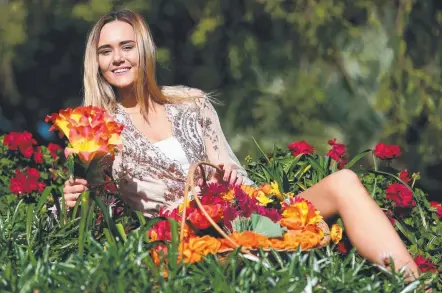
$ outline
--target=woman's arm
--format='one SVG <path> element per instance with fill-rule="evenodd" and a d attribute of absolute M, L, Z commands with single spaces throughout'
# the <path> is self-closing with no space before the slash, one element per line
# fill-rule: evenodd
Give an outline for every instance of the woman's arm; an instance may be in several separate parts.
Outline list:
<path fill-rule="evenodd" d="M 247 176 L 246 170 L 241 165 L 227 141 L 222 130 L 218 116 L 216 111 L 209 99 L 210 98 L 204 97 L 199 100 L 199 104 L 201 113 L 201 121 L 206 152 L 210 162 L 221 166 L 225 172 L 224 173 L 224 181 L 229 181 L 232 185 L 239 177 L 239 181 L 243 184 L 253 185 L 254 183 Z"/>

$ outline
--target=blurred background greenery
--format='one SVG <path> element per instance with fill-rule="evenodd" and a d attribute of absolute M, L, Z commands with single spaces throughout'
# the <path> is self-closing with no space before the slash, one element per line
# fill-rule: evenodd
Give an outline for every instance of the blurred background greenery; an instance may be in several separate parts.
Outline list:
<path fill-rule="evenodd" d="M 291 141 L 305 139 L 323 153 L 328 149 L 327 140 L 336 137 L 339 141 L 347 143 L 351 156 L 380 142 L 400 144 L 404 154 L 394 167 L 422 173 L 421 185 L 434 199 L 442 197 L 442 160 L 441 47 L 442 1 L 438 0 L 218 0 L 132 0 L 126 1 L 94 0 L 0 0 L 0 133 L 29 130 L 42 142 L 56 138 L 47 134 L 47 125 L 43 122 L 45 115 L 65 107 L 80 105 L 82 92 L 82 62 L 87 33 L 93 24 L 103 14 L 118 6 L 130 8 L 143 14 L 149 24 L 158 49 L 158 80 L 161 85 L 181 84 L 216 93 L 223 105 L 217 106 L 226 135 L 241 161 L 247 154 L 258 155 L 252 136 L 267 150 L 271 150 L 274 144 L 284 147 Z"/>

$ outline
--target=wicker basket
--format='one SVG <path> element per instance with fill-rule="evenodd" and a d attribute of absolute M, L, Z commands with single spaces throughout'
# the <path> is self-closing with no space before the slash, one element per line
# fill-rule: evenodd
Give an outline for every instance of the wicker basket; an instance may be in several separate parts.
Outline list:
<path fill-rule="evenodd" d="M 219 171 L 222 171 L 219 167 L 213 164 L 205 162 L 199 162 L 201 163 L 192 164 L 189 169 L 188 174 L 184 195 L 184 202 L 189 201 L 189 192 L 191 191 L 195 201 L 202 213 L 217 232 L 229 242 L 234 248 L 239 248 L 242 253 L 247 255 L 256 259 L 256 250 L 245 247 L 242 247 L 231 238 L 209 215 L 205 209 L 195 191 L 195 175 L 197 170 L 200 170 L 203 183 L 206 184 L 205 171 L 204 166 L 211 167 Z M 330 232 L 328 224 L 322 219 L 317 225 L 324 235 L 320 242 L 315 248 L 325 247 L 331 241 Z M 186 217 L 186 204 L 183 205 L 180 232 L 180 243 L 182 243 L 184 239 L 184 228 Z M 229 255 L 229 250 L 224 250 L 217 253 L 220 260 L 224 259 Z M 300 231 L 294 230 L 289 231 L 293 233 L 301 233 Z M 289 250 L 280 250 L 274 249 L 278 251 L 291 251 Z M 271 249 L 262 249 L 266 251 Z"/>

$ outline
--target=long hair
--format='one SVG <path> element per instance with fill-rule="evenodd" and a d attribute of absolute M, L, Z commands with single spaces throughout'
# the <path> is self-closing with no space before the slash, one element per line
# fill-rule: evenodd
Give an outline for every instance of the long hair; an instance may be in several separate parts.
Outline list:
<path fill-rule="evenodd" d="M 104 78 L 99 71 L 97 56 L 97 49 L 101 30 L 105 24 L 118 20 L 123 21 L 131 25 L 134 31 L 139 55 L 139 63 L 137 77 L 134 86 L 134 95 L 143 115 L 147 116 L 150 101 L 160 104 L 173 103 L 181 102 L 189 98 L 189 94 L 182 90 L 182 87 L 167 87 L 162 91 L 156 82 L 155 71 L 155 46 L 148 26 L 141 15 L 128 9 L 119 9 L 119 10 L 107 13 L 95 24 L 90 33 L 87 42 L 84 63 L 84 105 L 91 105 L 101 107 L 111 113 L 114 112 L 117 104 L 116 94 L 113 88 Z M 201 97 L 205 94 L 201 92 L 194 98 Z"/>

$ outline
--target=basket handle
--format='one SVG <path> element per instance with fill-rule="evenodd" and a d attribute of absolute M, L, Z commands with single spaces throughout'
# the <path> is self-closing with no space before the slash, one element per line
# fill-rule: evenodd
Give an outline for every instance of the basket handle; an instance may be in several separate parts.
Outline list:
<path fill-rule="evenodd" d="M 222 171 L 222 169 L 216 165 L 211 163 L 205 162 L 199 162 L 190 166 L 188 173 L 187 182 L 185 187 L 184 196 L 183 208 L 181 221 L 180 240 L 180 244 L 184 239 L 184 227 L 186 219 L 187 203 L 189 196 L 189 191 L 191 191 L 194 196 L 195 201 L 205 217 L 209 222 L 217 231 L 222 236 L 228 241 L 236 248 L 240 247 L 236 242 L 221 229 L 217 223 L 213 220 L 205 209 L 195 191 L 194 183 L 195 173 L 198 167 L 200 168 L 202 175 L 204 184 L 206 184 L 205 171 L 203 166 L 209 166 L 214 168 L 219 171 Z M 241 251 L 246 254 L 251 254 L 248 250 L 241 246 Z"/>

